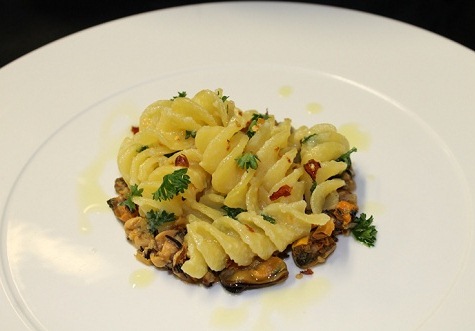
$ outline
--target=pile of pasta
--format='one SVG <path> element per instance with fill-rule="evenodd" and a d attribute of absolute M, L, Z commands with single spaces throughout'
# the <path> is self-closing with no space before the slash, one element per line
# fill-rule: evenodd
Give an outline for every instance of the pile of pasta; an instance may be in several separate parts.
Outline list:
<path fill-rule="evenodd" d="M 349 185 L 343 174 L 350 172 L 349 164 L 340 158 L 351 149 L 348 140 L 331 124 L 319 124 L 294 128 L 289 118 L 278 122 L 273 115 L 252 110 L 243 111 L 219 90 L 202 90 L 188 98 L 184 92 L 173 98 L 154 102 L 143 111 L 138 126 L 133 128 L 133 134 L 125 138 L 118 153 L 118 164 L 122 185 L 116 183 L 116 189 L 119 194 L 115 201 L 108 201 L 117 217 L 123 221 L 127 236 L 137 248 L 137 258 L 146 263 L 171 270 L 180 278 L 187 281 L 208 284 L 218 281 L 225 270 L 233 268 L 233 282 L 239 282 L 236 273 L 247 269 L 257 261 L 264 263 L 284 252 L 292 245 L 310 236 L 317 228 L 331 236 L 335 226 L 335 218 L 331 212 L 342 199 L 341 190 Z M 153 228 L 150 223 L 152 215 L 157 222 L 157 215 L 166 216 Z M 181 175 L 176 182 L 171 181 L 173 175 Z M 355 196 L 351 195 L 352 203 L 356 204 Z M 252 280 L 240 280 L 248 285 Z"/>

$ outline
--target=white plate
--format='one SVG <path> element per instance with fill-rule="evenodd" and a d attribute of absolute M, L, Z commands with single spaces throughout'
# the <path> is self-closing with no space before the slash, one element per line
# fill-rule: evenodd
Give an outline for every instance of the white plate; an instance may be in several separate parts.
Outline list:
<path fill-rule="evenodd" d="M 0 330 L 133 330 L 153 328 L 208 330 L 299 330 L 309 326 L 324 330 L 466 330 L 473 326 L 475 261 L 473 241 L 474 225 L 475 155 L 473 150 L 475 54 L 466 48 L 428 32 L 398 22 L 358 12 L 314 5 L 252 2 L 197 5 L 147 13 L 108 23 L 76 34 L 35 51 L 0 70 L 1 227 L 0 232 L 1 269 Z M 362 211 L 373 214 L 379 231 L 377 247 L 370 249 L 347 237 L 340 241 L 336 252 L 325 265 L 314 268 L 314 275 L 295 280 L 297 271 L 289 260 L 291 275 L 284 285 L 230 296 L 218 285 L 209 289 L 184 284 L 164 272 L 145 267 L 133 258 L 134 249 L 126 242 L 124 232 L 104 203 L 113 193 L 113 179 L 119 175 L 114 160 L 118 145 L 145 106 L 157 99 L 168 98 L 185 89 L 190 95 L 201 89 L 220 87 L 243 109 L 269 110 L 280 118 L 291 117 L 296 125 L 327 122 L 337 125 L 360 150 L 353 156 Z"/>

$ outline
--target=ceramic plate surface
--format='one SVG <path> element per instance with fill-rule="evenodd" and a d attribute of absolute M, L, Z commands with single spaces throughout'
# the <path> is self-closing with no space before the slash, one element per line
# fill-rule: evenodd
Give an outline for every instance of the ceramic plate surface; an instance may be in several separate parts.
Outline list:
<path fill-rule="evenodd" d="M 423 30 L 369 14 L 323 6 L 288 3 L 240 2 L 188 6 L 136 15 L 82 31 L 28 54 L 0 70 L 0 183 L 0 251 L 1 255 L 0 330 L 132 330 L 156 328 L 206 330 L 298 330 L 310 326 L 319 330 L 468 330 L 475 322 L 474 307 L 475 289 L 474 226 L 475 154 L 472 147 L 475 123 L 473 89 L 475 82 L 475 54 L 464 47 Z M 315 274 L 296 280 L 297 270 L 289 259 L 290 277 L 281 285 L 231 296 L 219 285 L 208 288 L 186 285 L 166 273 L 140 264 L 105 201 L 114 195 L 113 182 L 119 175 L 115 161 L 118 146 L 145 107 L 157 99 L 167 99 L 184 90 L 190 95 L 204 89 L 222 88 L 241 109 L 267 110 L 280 119 L 291 118 L 295 126 L 329 122 L 338 127 L 359 150 L 353 157 L 361 211 L 373 215 L 379 232 L 377 246 L 369 249 L 349 237 L 340 239 L 337 249 L 326 264 L 313 268 Z"/>

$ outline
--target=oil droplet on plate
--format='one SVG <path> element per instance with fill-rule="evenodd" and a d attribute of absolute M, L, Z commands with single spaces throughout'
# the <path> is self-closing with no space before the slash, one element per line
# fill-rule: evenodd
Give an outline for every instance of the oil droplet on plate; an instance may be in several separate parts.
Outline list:
<path fill-rule="evenodd" d="M 100 181 L 106 170 L 107 166 L 116 159 L 116 154 L 119 148 L 119 144 L 128 132 L 124 132 L 122 128 L 116 133 L 114 129 L 117 123 L 120 123 L 123 118 L 130 116 L 132 107 L 126 107 L 119 107 L 108 116 L 102 125 L 102 129 L 98 143 L 100 146 L 100 150 L 96 157 L 90 165 L 82 171 L 78 178 L 77 183 L 78 204 L 80 209 L 79 222 L 79 228 L 80 232 L 86 234 L 92 232 L 92 223 L 90 219 L 90 215 L 96 213 L 104 213 L 111 212 L 106 202 L 110 197 L 101 186 Z M 112 181 L 110 186 L 113 187 L 114 183 Z"/>
<path fill-rule="evenodd" d="M 81 174 L 77 181 L 78 201 L 81 211 L 79 224 L 81 233 L 86 233 L 91 232 L 92 226 L 88 215 L 95 212 L 107 212 L 109 209 L 106 202 L 109 197 L 100 186 L 99 179 L 105 166 L 105 164 L 109 159 L 108 155 L 97 159 L 94 163 Z"/>
<path fill-rule="evenodd" d="M 80 229 L 81 233 L 86 233 L 84 234 L 91 232 L 92 226 L 90 221 L 85 215 L 81 215 L 81 217 L 79 223 L 79 231 Z"/>
<path fill-rule="evenodd" d="M 245 321 L 249 314 L 249 307 L 245 305 L 241 305 L 235 308 L 230 308 L 220 307 L 214 310 L 211 319 L 211 324 L 216 327 L 221 328 L 230 328 L 239 327 Z"/>
<path fill-rule="evenodd" d="M 152 269 L 150 268 L 142 268 L 131 273 L 129 277 L 129 283 L 131 284 L 132 288 L 143 288 L 148 286 L 153 282 L 154 278 L 154 274 Z"/>
<path fill-rule="evenodd" d="M 278 92 L 281 97 L 289 97 L 293 92 L 293 88 L 290 86 L 287 85 L 285 86 L 280 87 Z"/>
<path fill-rule="evenodd" d="M 322 106 L 319 103 L 313 102 L 306 104 L 306 110 L 308 114 L 317 114 L 322 112 L 323 110 Z"/>
<path fill-rule="evenodd" d="M 264 294 L 261 301 L 262 305 L 262 310 L 257 321 L 256 330 L 273 329 L 278 327 L 278 325 L 269 325 L 273 315 L 277 315 L 285 318 L 291 320 L 296 313 L 304 310 L 310 303 L 314 303 L 319 301 L 328 294 L 331 286 L 330 282 L 327 279 L 314 275 L 310 278 L 297 280 L 293 286 L 285 289 L 280 289 Z"/>
<path fill-rule="evenodd" d="M 321 301 L 328 293 L 331 287 L 330 283 L 327 279 L 313 275 L 311 278 L 304 277 L 304 279 L 299 280 L 289 287 L 276 286 L 275 288 L 262 289 L 266 292 L 259 293 L 257 298 L 252 303 L 248 302 L 236 303 L 236 305 L 231 307 L 220 307 L 215 309 L 211 317 L 211 321 L 212 326 L 222 329 L 241 329 L 242 325 L 250 323 L 253 324 L 252 330 L 272 330 L 279 329 L 279 325 L 273 325 L 274 317 L 280 317 L 290 321 L 295 317 L 296 313 L 306 310 L 309 305 Z"/>
<path fill-rule="evenodd" d="M 349 123 L 341 126 L 340 125 L 339 132 L 342 134 L 349 140 L 351 146 L 355 146 L 360 150 L 367 150 L 369 147 L 371 139 L 369 133 L 362 131 L 359 126 L 355 123 Z"/>

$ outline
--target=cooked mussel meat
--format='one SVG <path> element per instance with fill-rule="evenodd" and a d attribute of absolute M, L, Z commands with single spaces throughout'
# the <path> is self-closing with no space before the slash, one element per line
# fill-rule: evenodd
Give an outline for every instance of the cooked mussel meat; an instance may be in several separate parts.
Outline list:
<path fill-rule="evenodd" d="M 335 227 L 335 223 L 331 220 L 323 225 L 317 227 L 307 236 L 295 241 L 292 245 L 292 254 L 295 264 L 300 268 L 304 269 L 309 268 L 321 263 L 324 263 L 329 255 L 336 249 L 336 238 L 333 234 Z"/>
<path fill-rule="evenodd" d="M 324 263 L 328 257 L 336 248 L 336 238 L 332 236 L 329 236 L 318 239 L 313 238 L 312 236 L 308 236 L 296 242 L 292 246 L 292 256 L 295 263 L 298 267 L 304 269 L 312 267 L 318 264 Z"/>
<path fill-rule="evenodd" d="M 211 286 L 219 280 L 216 274 L 210 270 L 205 274 L 205 276 L 200 279 L 194 278 L 187 274 L 182 270 L 182 266 L 187 259 L 187 248 L 184 244 L 181 249 L 173 255 L 172 261 L 172 265 L 169 269 L 176 277 L 188 283 L 198 284 L 199 283 L 207 287 Z"/>
<path fill-rule="evenodd" d="M 108 205 L 112 210 L 117 219 L 124 223 L 128 220 L 135 217 L 139 216 L 138 210 L 132 210 L 124 204 L 130 191 L 124 179 L 122 178 L 117 178 L 114 185 L 117 196 L 106 201 Z"/>
<path fill-rule="evenodd" d="M 236 265 L 230 266 L 221 272 L 219 276 L 222 286 L 231 293 L 239 293 L 245 290 L 259 288 L 277 284 L 287 279 L 288 275 L 287 265 L 285 263 L 280 257 L 273 256 L 265 261 L 258 259 L 254 260 L 249 266 L 238 266 Z"/>

